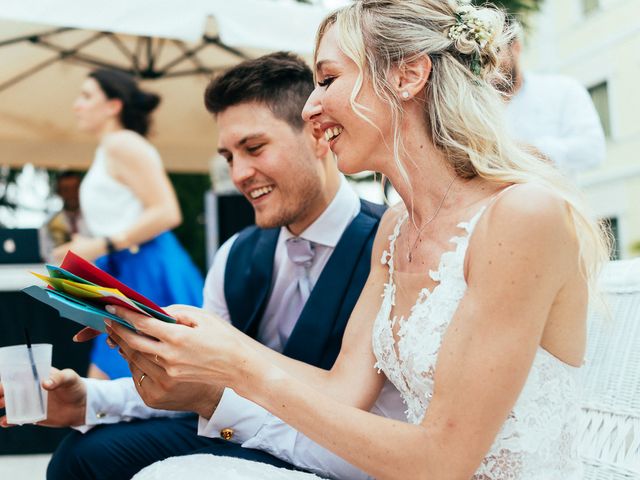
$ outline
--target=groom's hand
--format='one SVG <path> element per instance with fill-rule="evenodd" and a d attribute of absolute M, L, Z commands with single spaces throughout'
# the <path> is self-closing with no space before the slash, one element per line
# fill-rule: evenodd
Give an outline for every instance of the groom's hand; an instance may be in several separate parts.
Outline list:
<path fill-rule="evenodd" d="M 59 370 L 52 367 L 50 377 L 42 382 L 43 388 L 48 391 L 47 419 L 38 423 L 38 425 L 57 427 L 79 426 L 85 424 L 87 394 L 85 385 L 80 376 L 74 371 L 70 369 Z M 0 409 L 5 407 L 4 388 L 0 383 Z M 0 421 L 0 426 L 5 427 L 11 426 L 7 423 L 6 416 L 1 416 Z"/>
<path fill-rule="evenodd" d="M 112 334 L 109 343 L 116 342 L 121 354 L 129 364 L 136 389 L 147 406 L 157 409 L 194 412 L 205 418 L 210 418 L 215 410 L 223 393 L 224 387 L 214 384 L 207 383 L 179 381 L 168 375 L 164 368 L 143 354 L 130 348 L 126 342 L 115 334 Z"/>
<path fill-rule="evenodd" d="M 194 412 L 200 416 L 207 419 L 211 418 L 221 398 L 224 388 L 216 385 L 191 382 L 179 382 L 172 379 L 165 374 L 152 377 L 148 373 L 140 384 L 138 382 L 144 372 L 131 364 L 130 366 L 136 382 L 136 388 L 140 395 L 148 406 L 158 409 Z"/>

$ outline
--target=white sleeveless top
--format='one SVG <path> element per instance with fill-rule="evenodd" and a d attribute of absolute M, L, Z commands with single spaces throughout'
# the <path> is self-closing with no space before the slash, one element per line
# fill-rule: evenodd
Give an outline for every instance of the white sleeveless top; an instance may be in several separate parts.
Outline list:
<path fill-rule="evenodd" d="M 538 347 L 528 378 L 512 410 L 495 439 L 489 452 L 472 478 L 476 480 L 582 480 L 582 465 L 577 453 L 577 429 L 580 413 L 578 379 L 579 369 L 566 364 L 542 348 Z M 407 407 L 407 417 L 410 423 L 417 424 L 422 422 L 433 393 L 435 368 L 442 340 L 467 287 L 464 275 L 464 260 L 470 237 L 487 204 L 468 222 L 457 224 L 464 233 L 451 239 L 456 248 L 442 254 L 437 271 L 430 271 L 429 276 L 438 283 L 431 292 L 426 288 L 421 291 L 407 318 L 389 318 L 395 301 L 396 286 L 394 282 L 394 252 L 401 225 L 409 217 L 406 212 L 402 215 L 389 238 L 389 250 L 384 252 L 381 261 L 389 266 L 389 279 L 384 289 L 382 304 L 374 324 L 373 335 L 373 349 L 377 360 L 376 367 L 384 373 L 400 392 Z M 396 344 L 392 330 L 396 322 L 400 325 Z"/>
<path fill-rule="evenodd" d="M 142 213 L 143 209 L 142 203 L 134 194 L 130 188 L 118 181 L 110 175 L 107 169 L 107 158 L 103 147 L 99 146 L 96 151 L 94 160 L 89 170 L 83 179 L 80 188 L 80 204 L 84 219 L 91 235 L 97 237 L 111 237 L 127 230 L 135 224 Z M 159 162 L 160 158 L 156 151 L 152 149 Z"/>

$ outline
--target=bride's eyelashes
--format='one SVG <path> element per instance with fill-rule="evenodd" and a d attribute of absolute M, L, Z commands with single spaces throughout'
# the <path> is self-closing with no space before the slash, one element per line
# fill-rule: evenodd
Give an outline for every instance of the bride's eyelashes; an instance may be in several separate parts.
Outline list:
<path fill-rule="evenodd" d="M 334 81 L 336 77 L 334 76 L 328 76 L 330 77 L 326 77 L 321 81 L 319 81 L 317 82 L 318 86 L 323 87 L 328 87 Z"/>

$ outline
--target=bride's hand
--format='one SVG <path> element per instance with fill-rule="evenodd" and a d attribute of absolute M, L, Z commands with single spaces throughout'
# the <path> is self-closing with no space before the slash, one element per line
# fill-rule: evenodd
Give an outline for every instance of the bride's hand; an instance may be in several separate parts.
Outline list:
<path fill-rule="evenodd" d="M 222 322 L 226 324 L 220 317 L 213 313 L 208 312 L 200 308 L 188 305 L 178 304 L 163 307 L 163 310 L 176 320 L 176 323 L 191 326 L 193 322 L 199 320 L 203 322 Z"/>
<path fill-rule="evenodd" d="M 239 331 L 215 315 L 196 308 L 182 305 L 167 307 L 167 312 L 176 319 L 177 323 L 173 324 L 142 315 L 125 308 L 109 306 L 108 310 L 125 320 L 136 328 L 136 333 L 114 321 L 106 320 L 107 332 L 114 343 L 119 344 L 125 343 L 129 349 L 137 351 L 148 360 L 157 364 L 164 369 L 169 377 L 182 381 L 210 381 L 229 386 L 233 386 L 242 379 L 246 368 L 252 368 L 254 352 L 243 339 Z"/>

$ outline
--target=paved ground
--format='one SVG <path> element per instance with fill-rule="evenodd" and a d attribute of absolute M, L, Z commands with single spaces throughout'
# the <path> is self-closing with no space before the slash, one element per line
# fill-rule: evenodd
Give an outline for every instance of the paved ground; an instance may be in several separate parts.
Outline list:
<path fill-rule="evenodd" d="M 47 465 L 51 456 L 50 454 L 42 454 L 38 455 L 0 455 L 0 479 L 5 480 L 44 480 Z"/>

